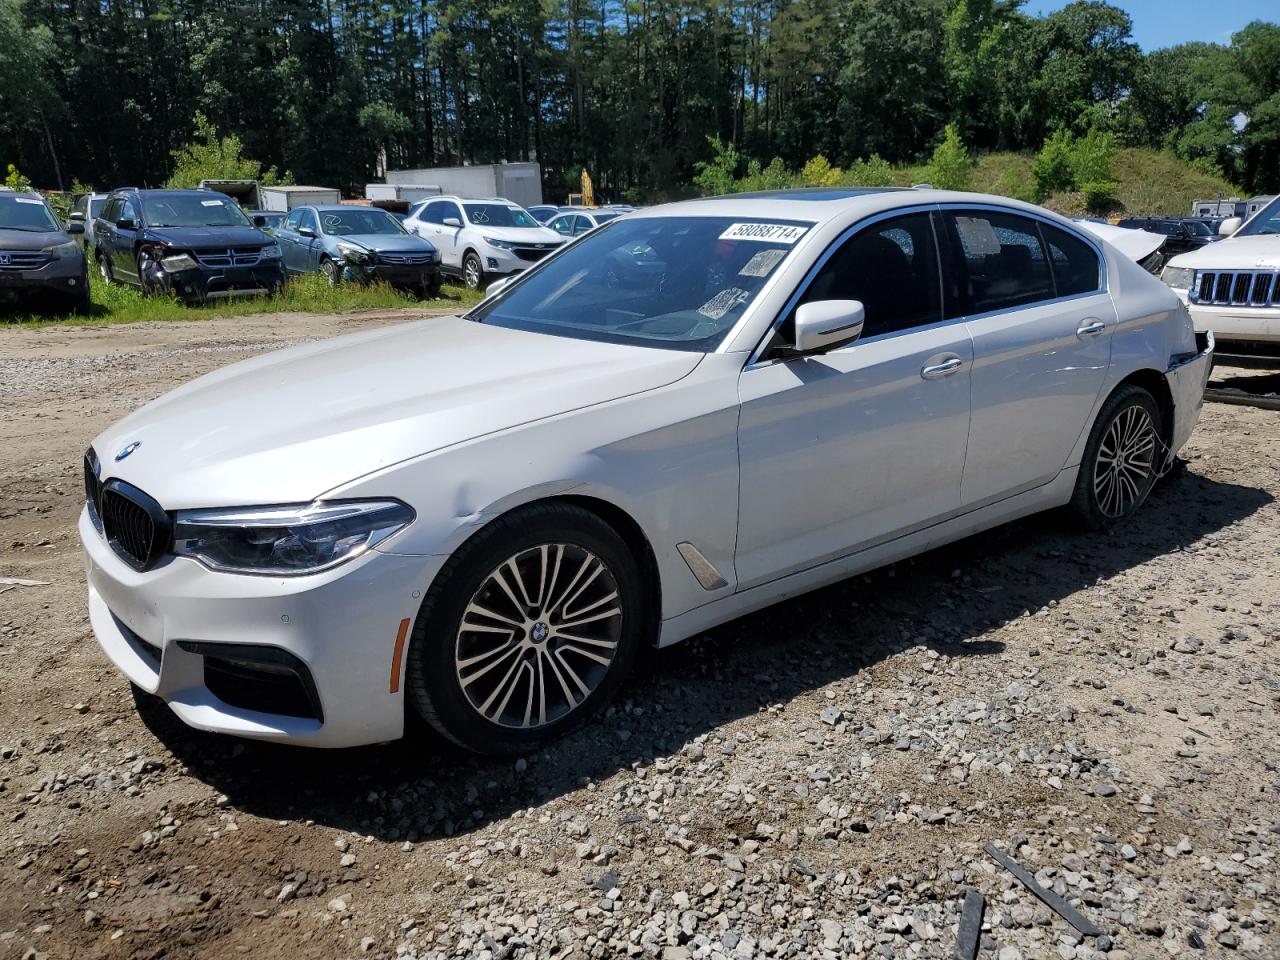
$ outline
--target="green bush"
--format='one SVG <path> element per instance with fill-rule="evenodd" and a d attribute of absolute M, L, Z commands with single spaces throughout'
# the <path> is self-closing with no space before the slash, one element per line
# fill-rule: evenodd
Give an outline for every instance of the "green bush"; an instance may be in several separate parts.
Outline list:
<path fill-rule="evenodd" d="M 1116 204 L 1116 193 L 1118 189 L 1113 173 L 1115 151 L 1113 134 L 1092 128 L 1080 138 L 1065 130 L 1058 130 L 1046 140 L 1032 168 L 1036 202 L 1042 202 L 1052 195 L 1071 192 L 1082 192 L 1089 212 L 1105 212 Z"/>
<path fill-rule="evenodd" d="M 242 156 L 243 146 L 239 138 L 233 135 L 220 137 L 216 129 L 202 113 L 195 115 L 196 139 L 182 148 L 172 152 L 176 168 L 166 184 L 171 188 L 195 188 L 203 180 L 255 180 L 267 185 L 292 184 L 293 180 L 289 173 L 279 174 L 274 166 L 264 171 L 260 162 Z"/>
<path fill-rule="evenodd" d="M 957 128 L 949 123 L 945 129 L 944 138 L 934 151 L 928 166 L 929 182 L 938 189 L 951 190 L 968 190 L 973 159 L 964 145 Z"/>
<path fill-rule="evenodd" d="M 856 186 L 877 187 L 894 185 L 894 172 L 892 166 L 878 155 L 873 153 L 868 158 L 855 160 L 846 171 L 842 182 L 847 185 Z"/>
<path fill-rule="evenodd" d="M 802 169 L 799 178 L 802 185 L 814 187 L 827 187 L 839 185 L 844 175 L 840 168 L 832 166 L 826 157 L 820 154 L 807 161 Z"/>
<path fill-rule="evenodd" d="M 704 196 L 719 196 L 735 192 L 738 188 L 736 182 L 736 175 L 740 160 L 739 154 L 731 144 L 726 144 L 717 136 L 707 136 L 707 140 L 713 151 L 712 159 L 708 161 L 700 161 L 695 164 L 696 174 L 692 181 Z"/>

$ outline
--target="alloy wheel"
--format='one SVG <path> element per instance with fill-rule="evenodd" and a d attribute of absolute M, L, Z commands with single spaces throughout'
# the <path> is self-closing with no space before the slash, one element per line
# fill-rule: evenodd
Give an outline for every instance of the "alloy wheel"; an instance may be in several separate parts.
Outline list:
<path fill-rule="evenodd" d="M 478 260 L 474 257 L 468 257 L 464 264 L 464 277 L 466 285 L 469 289 L 478 289 L 481 282 L 481 268 Z"/>
<path fill-rule="evenodd" d="M 615 659 L 622 634 L 622 604 L 617 580 L 606 564 L 591 551 L 573 544 L 547 543 L 520 551 L 495 568 L 482 582 L 465 608 L 456 636 L 454 655 L 457 681 L 471 707 L 488 721 L 507 727 L 534 729 L 556 722 L 581 706 L 606 677 Z"/>
<path fill-rule="evenodd" d="M 1094 492 L 1099 510 L 1106 516 L 1113 519 L 1126 515 L 1140 505 L 1153 483 L 1156 464 L 1157 436 L 1152 418 L 1143 406 L 1134 404 L 1121 410 L 1111 422 L 1099 445 L 1094 468 Z"/>

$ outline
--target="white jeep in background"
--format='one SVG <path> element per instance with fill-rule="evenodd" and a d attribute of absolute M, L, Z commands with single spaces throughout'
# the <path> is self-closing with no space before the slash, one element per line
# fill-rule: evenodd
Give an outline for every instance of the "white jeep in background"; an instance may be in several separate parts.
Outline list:
<path fill-rule="evenodd" d="M 1240 218 L 1224 220 L 1219 232 L 1227 239 L 1172 258 L 1163 270 L 1162 278 L 1187 305 L 1197 330 L 1212 330 L 1217 345 L 1215 361 L 1226 365 L 1280 368 L 1280 198 L 1276 198 L 1242 225 Z"/>

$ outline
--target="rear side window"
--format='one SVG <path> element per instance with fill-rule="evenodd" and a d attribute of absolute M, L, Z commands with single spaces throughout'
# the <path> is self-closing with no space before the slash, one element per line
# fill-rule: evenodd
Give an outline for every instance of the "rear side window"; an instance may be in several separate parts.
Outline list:
<path fill-rule="evenodd" d="M 834 299 L 858 300 L 864 305 L 865 315 L 862 339 L 935 322 L 941 319 L 938 261 L 930 214 L 922 212 L 884 220 L 859 231 L 834 252 L 805 291 L 800 303 Z"/>
<path fill-rule="evenodd" d="M 1042 235 L 1049 249 L 1057 296 L 1061 297 L 1084 294 L 1096 291 L 1101 287 L 1100 261 L 1096 251 L 1085 241 L 1049 224 L 1040 224 Z"/>
<path fill-rule="evenodd" d="M 948 316 L 972 315 L 1012 308 L 1055 298 L 1053 275 L 1036 220 L 1020 216 L 989 211 L 960 211 L 946 211 L 944 218 L 953 248 L 948 270 L 960 272 L 958 280 L 948 285 L 956 291 L 955 301 L 948 303 Z"/>

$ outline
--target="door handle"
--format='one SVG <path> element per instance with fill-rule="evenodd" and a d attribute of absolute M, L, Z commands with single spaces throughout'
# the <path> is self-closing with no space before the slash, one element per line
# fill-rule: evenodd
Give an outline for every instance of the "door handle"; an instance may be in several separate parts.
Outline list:
<path fill-rule="evenodd" d="M 936 363 L 925 365 L 921 370 L 921 377 L 925 379 L 938 379 L 949 375 L 959 370 L 964 363 L 959 356 L 952 355 Z"/>
<path fill-rule="evenodd" d="M 1077 337 L 1096 336 L 1104 332 L 1105 328 L 1105 324 L 1099 320 L 1089 320 L 1077 329 L 1076 333 Z"/>

